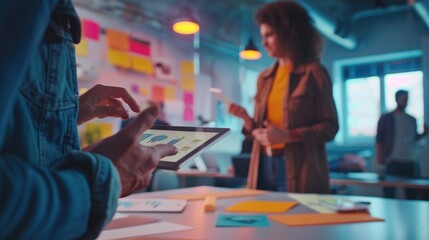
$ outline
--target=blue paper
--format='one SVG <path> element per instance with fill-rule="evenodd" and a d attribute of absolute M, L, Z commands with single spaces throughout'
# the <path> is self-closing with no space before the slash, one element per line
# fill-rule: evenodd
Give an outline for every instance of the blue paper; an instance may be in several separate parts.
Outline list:
<path fill-rule="evenodd" d="M 217 219 L 216 226 L 217 227 L 266 227 L 270 226 L 269 222 L 266 216 L 267 215 L 247 215 L 227 214 L 219 214 Z"/>

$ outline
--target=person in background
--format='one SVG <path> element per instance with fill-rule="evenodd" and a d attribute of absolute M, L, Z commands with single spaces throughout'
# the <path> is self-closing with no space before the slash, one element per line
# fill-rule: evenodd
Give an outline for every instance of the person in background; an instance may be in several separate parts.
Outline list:
<path fill-rule="evenodd" d="M 423 133 L 419 134 L 418 135 L 416 119 L 405 112 L 408 101 L 408 92 L 404 90 L 398 90 L 395 94 L 395 99 L 397 106 L 395 110 L 381 116 L 378 122 L 376 140 L 376 158 L 378 165 L 378 169 L 381 179 L 386 175 L 391 175 L 410 178 L 418 177 L 418 166 L 416 162 L 415 149 L 416 142 L 428 133 L 428 127 L 425 123 Z M 418 191 L 414 189 L 405 189 L 406 197 L 409 199 L 418 199 Z M 394 198 L 395 194 L 395 188 L 384 188 L 383 191 L 384 197 Z"/>
<path fill-rule="evenodd" d="M 313 26 L 312 21 L 307 11 L 296 2 L 288 1 L 279 1 L 264 5 L 255 13 L 255 19 L 259 26 L 263 45 L 270 56 L 277 60 L 274 65 L 260 73 L 257 82 L 257 92 L 255 98 L 254 117 L 250 117 L 244 108 L 236 104 L 231 104 L 228 112 L 244 120 L 243 133 L 247 136 L 252 135 L 254 140 L 252 150 L 251 163 L 260 157 L 257 188 L 282 191 L 310 193 L 330 193 L 328 164 L 325 143 L 333 139 L 339 128 L 336 109 L 332 93 L 332 82 L 326 70 L 319 62 L 321 50 L 321 37 Z"/>
<path fill-rule="evenodd" d="M 96 239 L 103 227 L 113 218 L 119 197 L 128 195 L 139 189 L 146 187 L 160 158 L 177 153 L 177 149 L 169 145 L 145 147 L 138 143 L 138 136 L 153 124 L 159 113 L 159 108 L 152 107 L 140 113 L 134 122 L 114 135 L 88 147 L 85 151 L 80 150 L 77 132 L 77 125 L 93 118 L 110 116 L 128 118 L 125 109 L 118 99 L 122 99 L 135 112 L 140 111 L 137 105 L 124 88 L 110 87 L 97 85 L 78 99 L 74 45 L 80 41 L 80 21 L 70 0 L 39 0 L 29 1 L 18 0 L 14 1 L 1 1 L 0 6 L 0 96 L 2 106 L 0 122 L 0 239 Z"/>

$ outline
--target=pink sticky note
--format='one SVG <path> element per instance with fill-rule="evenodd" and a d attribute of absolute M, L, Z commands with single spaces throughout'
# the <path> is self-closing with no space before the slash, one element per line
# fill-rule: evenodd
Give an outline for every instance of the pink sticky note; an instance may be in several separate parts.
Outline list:
<path fill-rule="evenodd" d="M 134 93 L 138 94 L 139 92 L 139 86 L 135 84 L 133 84 L 132 83 L 131 88 L 132 93 Z"/>
<path fill-rule="evenodd" d="M 150 43 L 141 41 L 135 39 L 131 39 L 130 44 L 130 51 L 136 53 L 141 54 L 145 56 L 150 56 L 151 54 L 150 47 Z"/>
<path fill-rule="evenodd" d="M 184 121 L 194 121 L 194 112 L 192 107 L 186 106 L 184 110 Z"/>
<path fill-rule="evenodd" d="M 93 21 L 84 19 L 83 21 L 83 25 L 84 35 L 86 38 L 91 39 L 98 41 L 99 39 L 99 35 L 100 29 L 99 24 Z"/>
<path fill-rule="evenodd" d="M 189 92 L 185 92 L 184 95 L 184 101 L 185 105 L 192 105 L 194 104 L 194 100 L 193 93 Z"/>

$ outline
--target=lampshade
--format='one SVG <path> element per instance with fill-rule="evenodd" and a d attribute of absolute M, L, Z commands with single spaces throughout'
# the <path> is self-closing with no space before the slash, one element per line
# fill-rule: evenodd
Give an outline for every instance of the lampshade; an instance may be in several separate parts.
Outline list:
<path fill-rule="evenodd" d="M 247 60 L 256 60 L 260 58 L 261 58 L 261 54 L 259 50 L 257 48 L 253 40 L 253 38 L 249 38 L 249 39 L 245 47 L 245 49 L 240 52 L 240 57 Z"/>
<path fill-rule="evenodd" d="M 172 27 L 175 32 L 181 34 L 187 35 L 194 34 L 198 32 L 200 28 L 198 23 L 194 17 L 190 8 L 186 7 L 180 12 L 180 16 L 176 19 L 175 20 Z"/>

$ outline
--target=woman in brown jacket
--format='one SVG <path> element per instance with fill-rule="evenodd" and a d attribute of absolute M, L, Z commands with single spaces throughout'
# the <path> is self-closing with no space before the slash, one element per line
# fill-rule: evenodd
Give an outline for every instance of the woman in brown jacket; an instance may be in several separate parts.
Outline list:
<path fill-rule="evenodd" d="M 295 2 L 287 1 L 266 4 L 256 12 L 255 19 L 259 25 L 263 44 L 269 55 L 277 60 L 275 64 L 261 73 L 258 77 L 254 116 L 252 119 L 243 107 L 232 103 L 229 109 L 230 113 L 245 120 L 243 131 L 245 135 L 250 135 L 254 138 L 248 182 L 248 187 L 262 189 L 294 192 L 317 193 L 330 193 L 329 174 L 325 144 L 334 138 L 338 130 L 338 122 L 336 109 L 332 94 L 332 82 L 326 70 L 319 62 L 321 49 L 321 40 L 320 36 L 312 24 L 312 20 L 305 9 Z"/>

